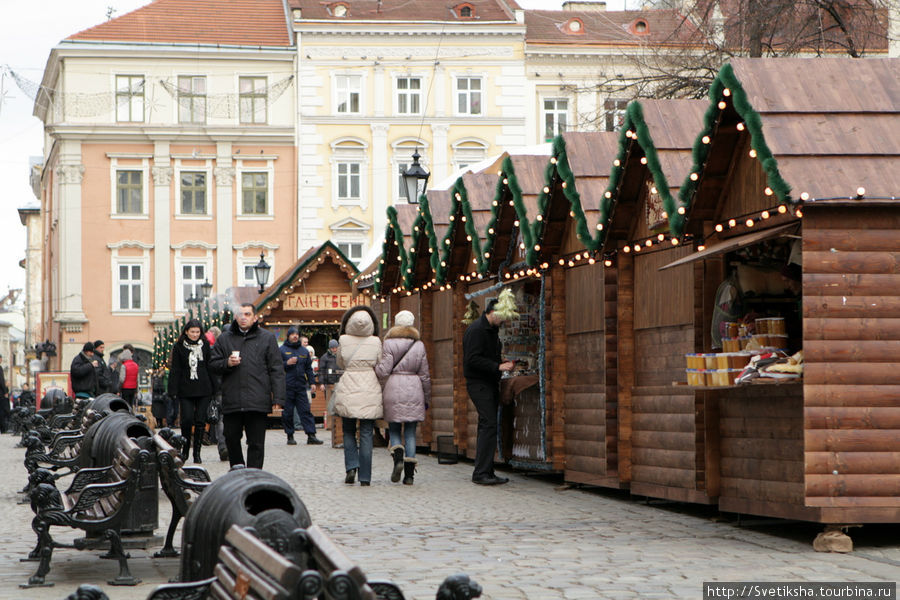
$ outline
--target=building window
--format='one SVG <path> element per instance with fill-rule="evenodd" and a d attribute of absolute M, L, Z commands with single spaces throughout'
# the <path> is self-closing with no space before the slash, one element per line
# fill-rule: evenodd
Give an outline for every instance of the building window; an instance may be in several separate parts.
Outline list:
<path fill-rule="evenodd" d="M 482 79 L 479 77 L 461 77 L 456 79 L 457 89 L 457 113 L 461 115 L 478 115 L 482 114 Z"/>
<path fill-rule="evenodd" d="M 421 78 L 415 77 L 401 77 L 397 79 L 397 110 L 398 114 L 420 114 L 421 110 Z"/>
<path fill-rule="evenodd" d="M 178 118 L 180 123 L 205 123 L 206 117 L 206 77 L 202 76 L 178 76 L 178 106 L 179 114 Z"/>
<path fill-rule="evenodd" d="M 117 271 L 118 303 L 117 309 L 121 311 L 138 310 L 142 310 L 142 265 L 138 264 L 119 263 Z"/>
<path fill-rule="evenodd" d="M 358 202 L 360 199 L 360 177 L 361 167 L 360 163 L 354 162 L 339 162 L 337 165 L 337 194 L 339 202 Z"/>
<path fill-rule="evenodd" d="M 266 77 L 239 77 L 239 86 L 240 122 L 250 124 L 267 122 L 267 81 Z"/>
<path fill-rule="evenodd" d="M 242 213 L 246 215 L 263 215 L 268 214 L 268 173 L 262 172 L 243 172 L 241 176 L 242 194 Z"/>
<path fill-rule="evenodd" d="M 142 171 L 138 170 L 116 170 L 116 182 L 117 214 L 143 214 L 143 209 L 142 203 L 143 197 L 143 190 Z"/>
<path fill-rule="evenodd" d="M 405 163 L 398 163 L 397 168 L 397 201 L 405 203 L 407 202 L 406 190 L 403 175 L 406 170 L 412 165 L 412 162 L 407 162 Z"/>
<path fill-rule="evenodd" d="M 358 266 L 363 256 L 363 243 L 347 242 L 338 242 L 337 245 L 340 251 L 356 265 Z"/>
<path fill-rule="evenodd" d="M 241 284 L 244 286 L 255 286 L 259 284 L 256 280 L 256 276 L 254 267 L 255 263 L 248 263 L 243 265 L 242 275 L 242 279 Z"/>
<path fill-rule="evenodd" d="M 187 215 L 201 215 L 206 214 L 207 210 L 206 198 L 207 194 L 206 181 L 206 174 L 203 172 L 193 172 L 183 171 L 181 174 L 181 213 Z"/>
<path fill-rule="evenodd" d="M 629 101 L 625 100 L 608 99 L 604 103 L 604 131 L 618 131 L 624 123 L 625 119 L 627 106 Z"/>
<path fill-rule="evenodd" d="M 549 141 L 567 130 L 568 99 L 545 99 L 543 102 L 543 111 L 544 137 L 545 141 Z"/>
<path fill-rule="evenodd" d="M 455 143 L 452 148 L 452 164 L 457 173 L 484 160 L 487 156 L 488 144 L 480 140 L 472 138 L 468 138 Z"/>
<path fill-rule="evenodd" d="M 118 122 L 142 122 L 144 119 L 144 77 L 139 75 L 116 75 L 116 117 Z"/>
<path fill-rule="evenodd" d="M 203 264 L 182 264 L 182 309 L 186 300 L 192 297 L 201 298 L 202 294 L 201 286 L 208 278 L 206 271 L 206 266 Z"/>
<path fill-rule="evenodd" d="M 336 112 L 343 114 L 356 114 L 360 113 L 361 84 L 361 76 L 357 75 L 335 75 L 336 95 Z"/>

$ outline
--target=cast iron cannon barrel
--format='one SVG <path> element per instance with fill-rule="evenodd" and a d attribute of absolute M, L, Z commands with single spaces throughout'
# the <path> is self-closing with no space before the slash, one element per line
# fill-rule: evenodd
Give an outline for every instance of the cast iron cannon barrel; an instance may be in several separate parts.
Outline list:
<path fill-rule="evenodd" d="M 261 540 L 278 550 L 285 547 L 294 529 L 310 527 L 311 520 L 304 504 L 293 488 L 283 480 L 269 472 L 251 468 L 240 468 L 231 471 L 213 481 L 193 504 L 186 516 L 183 527 L 180 581 L 195 581 L 211 577 L 217 561 L 217 554 L 231 525 L 255 528 Z"/>

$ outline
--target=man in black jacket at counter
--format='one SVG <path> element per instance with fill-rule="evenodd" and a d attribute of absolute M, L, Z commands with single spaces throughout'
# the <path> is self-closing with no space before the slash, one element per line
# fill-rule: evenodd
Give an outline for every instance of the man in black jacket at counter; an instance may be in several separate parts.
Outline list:
<path fill-rule="evenodd" d="M 504 321 L 494 310 L 497 300 L 493 299 L 488 303 L 482 316 L 471 324 L 465 332 L 463 342 L 463 364 L 468 393 L 479 414 L 477 433 L 476 452 L 472 482 L 482 485 L 494 485 L 508 482 L 508 478 L 495 476 L 493 466 L 493 461 L 497 443 L 497 434 L 499 399 L 499 385 L 502 373 L 513 369 L 514 365 L 513 361 L 503 361 L 501 357 L 501 343 L 499 339 L 499 326 Z"/>
<path fill-rule="evenodd" d="M 285 405 L 285 376 L 281 354 L 274 334 L 258 326 L 254 304 L 244 303 L 240 307 L 232 324 L 223 331 L 212 348 L 209 368 L 215 373 L 221 375 L 222 409 L 225 439 L 231 466 L 242 464 L 252 468 L 263 468 L 267 414 L 271 412 L 272 404 Z M 244 464 L 241 440 L 244 431 L 247 437 L 247 460 Z"/>

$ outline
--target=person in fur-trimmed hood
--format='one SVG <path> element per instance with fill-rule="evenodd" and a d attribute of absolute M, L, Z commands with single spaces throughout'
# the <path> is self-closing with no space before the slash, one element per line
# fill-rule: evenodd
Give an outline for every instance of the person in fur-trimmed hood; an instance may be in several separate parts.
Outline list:
<path fill-rule="evenodd" d="M 423 421 L 431 398 L 431 383 L 425 346 L 420 340 L 419 332 L 414 326 L 414 316 L 410 311 L 404 310 L 395 314 L 394 325 L 387 333 L 383 345 L 382 357 L 375 370 L 381 384 L 385 418 L 389 424 L 391 453 L 394 463 L 391 481 L 398 482 L 403 472 L 403 484 L 412 485 L 414 479 L 417 423 Z"/>
<path fill-rule="evenodd" d="M 354 484 L 358 472 L 360 485 L 369 486 L 371 479 L 373 436 L 375 420 L 383 417 L 382 393 L 374 369 L 382 355 L 382 344 L 378 334 L 378 321 L 373 310 L 369 306 L 359 305 L 347 310 L 342 319 L 337 360 L 337 366 L 345 371 L 333 390 L 335 414 L 342 417 L 345 467 L 346 471 L 345 483 Z M 358 447 L 356 439 L 357 418 L 359 422 L 360 436 Z"/>

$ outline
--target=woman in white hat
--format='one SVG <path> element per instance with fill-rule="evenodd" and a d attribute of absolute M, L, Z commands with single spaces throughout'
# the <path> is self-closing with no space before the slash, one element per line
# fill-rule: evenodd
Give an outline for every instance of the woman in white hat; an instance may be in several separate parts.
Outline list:
<path fill-rule="evenodd" d="M 383 388 L 384 419 L 389 422 L 390 448 L 394 463 L 391 482 L 399 482 L 402 473 L 404 485 L 413 485 L 416 462 L 416 431 L 418 422 L 423 421 L 431 398 L 431 383 L 425 347 L 414 324 L 414 316 L 410 311 L 404 310 L 395 314 L 394 325 L 387 333 L 383 345 L 382 357 L 375 370 Z"/>

